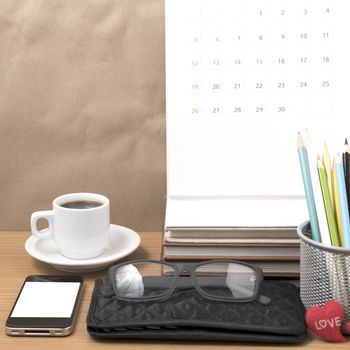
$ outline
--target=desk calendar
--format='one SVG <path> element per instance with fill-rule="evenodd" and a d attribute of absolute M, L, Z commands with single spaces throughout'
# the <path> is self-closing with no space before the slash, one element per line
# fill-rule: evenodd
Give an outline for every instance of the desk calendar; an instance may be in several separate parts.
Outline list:
<path fill-rule="evenodd" d="M 167 178 L 168 182 L 167 219 L 169 225 L 228 226 L 294 226 L 307 219 L 307 215 L 296 147 L 296 131 L 308 128 L 314 136 L 330 140 L 350 135 L 349 108 L 349 72 L 350 52 L 348 48 L 350 28 L 350 3 L 342 0 L 166 0 L 166 71 L 167 125 Z"/>

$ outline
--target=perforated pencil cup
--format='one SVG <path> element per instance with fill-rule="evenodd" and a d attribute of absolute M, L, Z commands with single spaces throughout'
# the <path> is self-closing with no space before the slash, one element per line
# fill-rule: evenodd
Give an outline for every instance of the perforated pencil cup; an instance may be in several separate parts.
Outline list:
<path fill-rule="evenodd" d="M 346 249 L 341 247 L 335 247 L 327 246 L 312 240 L 309 222 L 304 222 L 298 227 L 297 232 L 301 240 L 300 263 L 300 288 L 301 298 L 306 308 L 317 305 L 322 307 L 328 300 L 337 300 L 343 305 L 345 321 L 350 321 L 350 249 Z"/>

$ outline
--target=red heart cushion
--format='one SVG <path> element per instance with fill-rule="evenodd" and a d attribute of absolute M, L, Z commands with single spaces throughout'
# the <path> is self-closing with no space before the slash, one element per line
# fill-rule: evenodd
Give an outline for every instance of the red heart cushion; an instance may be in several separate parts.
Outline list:
<path fill-rule="evenodd" d="M 306 313 L 306 322 L 309 328 L 318 336 L 323 339 L 327 341 L 334 342 L 343 342 L 346 340 L 341 333 L 341 327 L 344 315 L 343 308 L 339 302 L 333 300 L 326 303 L 324 307 L 314 306 L 308 309 Z"/>

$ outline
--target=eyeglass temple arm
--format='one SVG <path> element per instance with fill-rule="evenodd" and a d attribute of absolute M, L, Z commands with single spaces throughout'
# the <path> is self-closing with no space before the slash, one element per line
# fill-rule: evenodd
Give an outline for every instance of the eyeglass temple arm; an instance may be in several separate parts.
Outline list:
<path fill-rule="evenodd" d="M 145 286 L 149 285 L 147 286 L 154 288 L 168 288 L 172 282 L 173 278 L 172 276 L 160 276 L 158 277 L 148 276 L 143 278 L 143 282 Z M 193 288 L 192 278 L 188 276 L 180 276 L 177 282 L 176 289 L 188 289 Z M 219 287 L 223 285 L 222 283 L 224 279 L 220 277 L 209 277 L 205 279 L 205 284 L 202 283 L 201 287 Z M 257 300 L 262 304 L 267 305 L 272 301 L 270 297 L 260 294 L 259 295 Z M 242 286 L 235 285 L 234 287 L 237 291 L 246 292 L 249 290 Z"/>

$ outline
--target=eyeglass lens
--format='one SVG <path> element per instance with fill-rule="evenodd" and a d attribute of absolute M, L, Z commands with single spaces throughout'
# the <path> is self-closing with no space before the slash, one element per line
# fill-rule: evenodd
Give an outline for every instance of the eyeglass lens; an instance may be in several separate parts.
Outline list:
<path fill-rule="evenodd" d="M 256 278 L 257 280 L 256 271 L 252 268 L 243 264 L 228 262 L 208 262 L 210 263 L 200 265 L 195 270 L 194 275 L 200 289 L 208 295 L 214 298 L 226 298 L 236 300 L 253 298 L 256 290 Z"/>
<path fill-rule="evenodd" d="M 154 262 L 139 262 L 141 263 L 126 264 L 117 268 L 115 272 L 115 279 L 117 292 L 120 297 L 130 299 L 154 298 L 161 297 L 167 294 L 174 281 L 175 275 L 175 270 L 170 265 Z"/>

